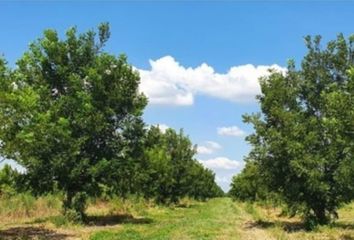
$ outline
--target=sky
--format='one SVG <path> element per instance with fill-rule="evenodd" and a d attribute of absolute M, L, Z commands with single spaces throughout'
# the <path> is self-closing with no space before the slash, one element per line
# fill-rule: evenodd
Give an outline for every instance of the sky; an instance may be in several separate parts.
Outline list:
<path fill-rule="evenodd" d="M 86 1 L 0 1 L 0 52 L 13 68 L 30 43 L 40 37 L 44 29 L 51 28 L 56 29 L 62 37 L 69 27 L 75 26 L 82 32 L 96 28 L 100 22 L 109 22 L 111 27 L 111 37 L 104 50 L 117 55 L 125 52 L 130 63 L 140 72 L 141 80 L 140 90 L 148 96 L 149 102 L 144 114 L 144 118 L 147 124 L 159 125 L 161 129 L 168 127 L 178 130 L 183 128 L 185 132 L 198 147 L 197 160 L 215 172 L 217 183 L 227 192 L 232 176 L 240 172 L 244 165 L 243 160 L 251 149 L 244 138 L 252 132 L 252 126 L 242 123 L 242 115 L 259 112 L 259 108 L 255 96 L 260 93 L 258 78 L 268 74 L 269 67 L 285 73 L 288 59 L 294 59 L 299 67 L 306 50 L 304 43 L 304 35 L 322 35 L 324 43 L 335 38 L 338 33 L 343 33 L 346 37 L 353 33 L 354 1 L 180 1 Z"/>

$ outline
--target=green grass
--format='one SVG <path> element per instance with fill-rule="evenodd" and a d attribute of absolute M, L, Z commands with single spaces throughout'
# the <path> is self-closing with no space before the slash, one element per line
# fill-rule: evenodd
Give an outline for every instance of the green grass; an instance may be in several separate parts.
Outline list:
<path fill-rule="evenodd" d="M 216 239 L 225 234 L 232 236 L 232 239 L 238 239 L 237 229 L 234 228 L 232 223 L 235 219 L 235 214 L 238 210 L 230 200 L 225 198 L 223 199 L 214 199 L 204 203 L 195 203 L 189 207 L 159 208 L 150 209 L 145 217 L 153 220 L 148 224 L 128 224 L 120 231 L 103 231 L 95 233 L 91 238 L 92 240 L 105 239 L 143 239 L 150 240 L 185 239 L 198 239 L 203 240 Z"/>
<path fill-rule="evenodd" d="M 13 199 L 0 199 L 0 206 L 4 207 L 0 211 L 0 239 L 7 234 L 12 234 L 16 236 L 25 236 L 32 234 L 29 239 L 64 239 L 64 235 L 71 239 L 112 240 L 199 240 L 258 240 L 297 240 L 301 239 L 324 240 L 354 240 L 354 203 L 342 207 L 339 212 L 340 218 L 332 225 L 318 227 L 315 231 L 307 232 L 298 218 L 279 217 L 280 209 L 263 205 L 240 202 L 234 202 L 228 198 L 220 198 L 212 199 L 206 202 L 200 202 L 184 199 L 180 205 L 168 207 L 156 205 L 151 202 L 136 198 L 129 199 L 124 201 L 117 198 L 109 201 L 99 200 L 92 200 L 87 211 L 90 218 L 86 224 L 71 224 L 60 213 L 60 203 L 57 196 L 48 196 L 37 199 L 27 196 L 17 196 Z"/>
<path fill-rule="evenodd" d="M 340 210 L 341 217 L 335 225 L 319 227 L 316 231 L 307 232 L 301 223 L 301 219 L 297 218 L 288 219 L 279 217 L 280 209 L 274 208 L 270 209 L 260 205 L 248 203 L 234 202 L 227 198 L 217 198 L 204 203 L 195 203 L 187 208 L 175 208 L 155 207 L 147 210 L 143 218 L 151 219 L 151 222 L 144 224 L 137 224 L 131 223 L 122 225 L 121 228 L 99 231 L 91 235 L 90 240 L 143 240 L 187 240 L 191 239 L 202 240 L 207 240 L 218 239 L 222 240 L 253 239 L 275 239 L 280 240 L 297 239 L 312 239 L 316 240 L 329 239 L 333 239 L 354 240 L 353 204 L 345 207 Z"/>

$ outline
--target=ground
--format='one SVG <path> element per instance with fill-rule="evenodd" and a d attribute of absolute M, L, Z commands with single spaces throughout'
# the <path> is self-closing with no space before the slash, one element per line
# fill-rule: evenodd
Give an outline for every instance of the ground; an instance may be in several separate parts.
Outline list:
<path fill-rule="evenodd" d="M 169 207 L 138 205 L 128 213 L 120 208 L 112 208 L 112 203 L 97 202 L 89 207 L 88 212 L 90 216 L 89 223 L 85 225 L 74 225 L 60 222 L 62 218 L 54 216 L 50 217 L 45 216 L 14 221 L 8 221 L 0 220 L 0 239 L 69 239 L 114 240 L 136 240 L 140 239 L 149 240 L 187 240 L 191 239 L 206 240 L 210 239 L 223 240 L 241 240 L 302 239 L 324 240 L 337 239 L 347 240 L 354 239 L 354 204 L 347 205 L 340 210 L 340 218 L 334 225 L 319 228 L 309 233 L 305 230 L 299 218 L 278 217 L 281 210 L 269 207 L 262 207 L 255 204 L 235 202 L 228 198 L 217 198 L 204 202 L 188 202 L 179 206 Z"/>

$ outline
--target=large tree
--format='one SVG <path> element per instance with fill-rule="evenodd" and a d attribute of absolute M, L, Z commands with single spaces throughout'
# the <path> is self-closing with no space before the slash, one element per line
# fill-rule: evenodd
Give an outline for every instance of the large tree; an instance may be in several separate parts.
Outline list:
<path fill-rule="evenodd" d="M 352 200 L 354 195 L 354 121 L 354 35 L 347 40 L 340 34 L 337 39 L 328 43 L 325 49 L 321 48 L 319 35 L 313 39 L 309 37 L 305 38 L 308 51 L 302 62 L 300 70 L 296 70 L 294 62 L 290 61 L 286 75 L 273 71 L 269 77 L 261 79 L 261 94 L 258 98 L 262 113 L 244 116 L 244 121 L 254 125 L 255 133 L 246 138 L 254 146 L 248 158 L 256 162 L 263 181 L 267 184 L 270 190 L 280 193 L 286 203 L 295 211 L 302 211 L 307 220 L 313 223 L 326 223 L 330 220 L 337 217 L 337 208 L 343 203 Z"/>
<path fill-rule="evenodd" d="M 102 50 L 110 35 L 108 24 L 100 24 L 97 35 L 93 30 L 78 35 L 76 28 L 69 29 L 64 40 L 60 39 L 56 31 L 46 30 L 43 37 L 31 44 L 29 49 L 17 63 L 17 67 L 10 71 L 6 66 L 5 61 L 0 60 L 0 123 L 1 155 L 15 160 L 26 168 L 26 178 L 33 191 L 39 193 L 50 191 L 55 187 L 65 192 L 64 210 L 70 213 L 81 219 L 84 215 L 85 201 L 87 195 L 99 195 L 100 183 L 113 183 L 117 192 L 132 191 L 133 183 L 127 182 L 136 168 L 135 158 L 141 151 L 139 147 L 140 138 L 143 134 L 142 112 L 147 102 L 145 97 L 137 91 L 140 80 L 138 73 L 127 63 L 127 58 L 123 55 L 117 57 Z"/>

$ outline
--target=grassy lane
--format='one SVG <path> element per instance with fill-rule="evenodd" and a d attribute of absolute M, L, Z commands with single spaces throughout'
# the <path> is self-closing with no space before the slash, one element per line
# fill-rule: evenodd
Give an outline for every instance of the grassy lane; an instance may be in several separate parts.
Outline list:
<path fill-rule="evenodd" d="M 174 239 L 178 240 L 187 239 L 198 239 L 202 240 L 213 239 L 240 239 L 238 228 L 235 227 L 235 222 L 237 222 L 239 209 L 233 204 L 231 200 L 226 198 L 212 199 L 206 203 L 196 203 L 190 207 L 169 209 L 170 208 L 152 209 L 147 214 L 148 218 L 152 219 L 152 222 L 148 224 L 126 224 L 123 230 L 115 231 L 102 231 L 95 234 L 91 237 L 92 240 L 107 239 L 148 239 L 160 240 Z"/>
<path fill-rule="evenodd" d="M 200 240 L 296 240 L 304 239 L 321 240 L 354 240 L 354 203 L 345 206 L 339 210 L 340 218 L 333 225 L 320 227 L 310 232 L 306 232 L 299 218 L 279 217 L 280 209 L 261 207 L 255 204 L 237 202 L 233 202 L 228 198 L 219 198 L 204 202 L 186 201 L 186 207 L 167 207 L 150 205 L 142 202 L 128 201 L 124 203 L 120 201 L 100 202 L 92 203 L 88 209 L 88 213 L 91 219 L 87 225 L 73 225 L 66 222 L 59 212 L 60 207 L 55 204 L 55 198 L 35 200 L 34 206 L 36 210 L 31 212 L 26 208 L 22 210 L 19 206 L 12 214 L 8 213 L 11 209 L 5 204 L 0 212 L 0 239 L 49 239 L 57 240 L 61 239 L 72 240 L 88 239 L 95 240 Z"/>
<path fill-rule="evenodd" d="M 148 210 L 146 217 L 152 221 L 147 224 L 126 224 L 115 230 L 106 230 L 97 232 L 91 235 L 91 240 L 116 240 L 123 240 L 127 239 L 136 240 L 144 239 L 149 240 L 187 240 L 191 239 L 202 240 L 212 239 L 221 240 L 289 240 L 309 239 L 318 240 L 354 240 L 354 223 L 353 219 L 354 211 L 353 204 L 347 206 L 341 209 L 339 213 L 341 217 L 333 226 L 324 226 L 309 232 L 306 231 L 299 218 L 293 218 L 279 217 L 280 209 L 264 208 L 254 204 L 234 202 L 227 198 L 217 198 L 204 203 L 197 203 L 187 208 L 153 208 Z"/>

